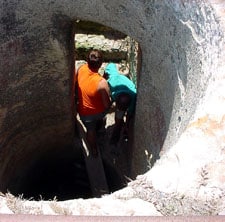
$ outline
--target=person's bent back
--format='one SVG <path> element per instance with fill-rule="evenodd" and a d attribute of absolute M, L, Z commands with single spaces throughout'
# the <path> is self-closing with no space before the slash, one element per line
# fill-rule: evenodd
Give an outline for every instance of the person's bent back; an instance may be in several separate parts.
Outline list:
<path fill-rule="evenodd" d="M 112 101 L 116 102 L 115 121 L 115 125 L 112 134 L 111 138 L 110 143 L 116 146 L 120 138 L 121 130 L 124 124 L 124 117 L 126 117 L 124 129 L 124 133 L 125 133 L 127 138 L 127 136 L 129 127 L 131 118 L 132 118 L 135 112 L 136 96 L 136 87 L 134 83 L 127 77 L 119 72 L 115 63 L 110 63 L 106 66 L 104 74 L 104 78 L 106 78 L 109 84 L 110 88 L 111 95 Z"/>

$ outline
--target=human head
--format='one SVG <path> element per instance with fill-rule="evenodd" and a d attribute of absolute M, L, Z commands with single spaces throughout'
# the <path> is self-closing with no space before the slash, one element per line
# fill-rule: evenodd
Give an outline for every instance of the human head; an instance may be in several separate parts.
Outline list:
<path fill-rule="evenodd" d="M 105 68 L 103 77 L 106 79 L 110 78 L 110 76 L 114 76 L 119 74 L 118 70 L 117 69 L 117 65 L 114 63 L 110 62 Z"/>
<path fill-rule="evenodd" d="M 87 62 L 90 69 L 97 70 L 101 67 L 103 61 L 103 57 L 101 51 L 100 51 L 96 49 L 92 50 L 91 50 L 88 55 Z"/>

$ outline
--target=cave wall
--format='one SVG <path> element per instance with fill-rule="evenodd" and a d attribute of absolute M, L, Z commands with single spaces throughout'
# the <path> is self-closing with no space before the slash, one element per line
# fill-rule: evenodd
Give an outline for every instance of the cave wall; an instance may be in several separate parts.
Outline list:
<path fill-rule="evenodd" d="M 0 91 L 0 190 L 5 190 L 10 183 L 18 181 L 34 161 L 44 153 L 53 152 L 73 143 L 74 131 L 72 104 L 72 77 L 74 68 L 73 43 L 74 28 L 73 24 L 77 19 L 91 21 L 106 25 L 130 36 L 140 43 L 142 54 L 142 59 L 140 76 L 138 84 L 138 93 L 136 115 L 134 126 L 134 140 L 132 164 L 133 176 L 146 172 L 149 166 L 145 150 L 153 154 L 152 163 L 159 158 L 161 149 L 165 153 L 179 138 L 192 116 L 216 67 L 222 44 L 223 35 L 210 2 L 206 1 L 197 2 L 189 1 L 172 2 L 166 1 L 107 1 L 97 0 L 93 1 L 75 0 L 59 1 L 59 0 L 35 2 L 27 1 L 12 0 L 3 2 L 0 7 L 0 55 Z"/>
<path fill-rule="evenodd" d="M 196 109 L 202 97 L 204 97 L 205 91 L 210 79 L 217 68 L 218 60 L 223 44 L 223 33 L 220 27 L 220 24 L 216 17 L 214 9 L 210 6 L 209 2 L 190 2 L 186 1 L 173 3 L 157 2 L 152 1 L 143 7 L 146 14 L 146 24 L 145 28 L 149 27 L 148 35 L 141 34 L 140 44 L 142 51 L 142 70 L 139 84 L 136 123 L 135 128 L 135 132 L 143 132 L 135 135 L 135 144 L 133 164 L 134 175 L 138 174 L 139 170 L 146 171 L 166 152 L 179 140 L 180 136 L 192 119 Z M 144 150 L 148 151 L 147 157 Z M 146 155 L 148 164 L 146 163 Z"/>
<path fill-rule="evenodd" d="M 7 183 L 18 183 L 20 178 L 39 156 L 51 150 L 54 152 L 72 143 L 73 135 L 73 127 L 71 105 L 71 79 L 73 67 L 72 32 L 71 19 L 66 18 L 66 15 L 53 11 L 50 3 L 32 3 L 29 1 L 9 1 L 1 4 L 1 29 L 1 52 L 0 81 L 1 85 L 0 104 L 0 163 L 1 167 L 0 178 L 0 188 L 4 189 L 8 186 Z"/>

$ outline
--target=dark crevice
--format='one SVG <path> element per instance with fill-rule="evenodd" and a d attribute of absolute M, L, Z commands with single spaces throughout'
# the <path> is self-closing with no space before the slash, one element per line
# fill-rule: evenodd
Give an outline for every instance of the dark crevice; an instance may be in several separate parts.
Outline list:
<path fill-rule="evenodd" d="M 22 195 L 26 199 L 31 199 L 38 200 L 42 199 L 47 200 L 51 200 L 56 199 L 61 201 L 65 200 L 81 198 L 93 198 L 86 168 L 84 158 L 81 152 L 73 152 L 72 148 L 65 147 L 62 152 L 55 155 L 51 153 L 46 154 L 38 160 L 23 178 L 20 182 L 9 187 L 9 191 L 16 196 Z M 109 187 L 109 191 L 112 192 L 120 189 L 125 186 L 125 182 L 121 176 L 113 166 L 109 164 L 107 160 L 103 160 L 103 162 Z"/>

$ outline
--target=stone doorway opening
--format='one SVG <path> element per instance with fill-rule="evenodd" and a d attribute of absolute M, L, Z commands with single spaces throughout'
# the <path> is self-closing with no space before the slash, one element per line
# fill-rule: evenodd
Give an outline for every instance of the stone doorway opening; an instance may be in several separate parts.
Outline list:
<path fill-rule="evenodd" d="M 99 74 L 103 75 L 105 66 L 110 62 L 112 62 L 116 64 L 120 73 L 131 79 L 137 87 L 138 75 L 138 65 L 140 65 L 140 51 L 138 42 L 125 34 L 106 26 L 94 22 L 77 20 L 74 27 L 75 33 L 74 37 L 75 45 L 75 71 L 84 63 L 86 62 L 86 56 L 91 49 L 98 49 L 102 51 L 103 55 L 103 62 L 102 66 L 99 70 Z M 120 189 L 125 186 L 130 179 L 130 174 L 132 150 L 132 138 L 128 142 L 121 139 L 118 146 L 121 151 L 119 156 L 111 156 L 110 147 L 108 142 L 114 125 L 114 112 L 112 112 L 108 114 L 107 113 L 106 134 L 100 143 L 102 161 L 104 162 L 104 168 L 106 179 L 111 178 L 111 173 L 116 174 L 112 177 L 117 178 L 117 181 L 107 181 L 110 188 L 113 187 L 114 191 Z M 129 136 L 133 137 L 134 130 L 133 125 L 130 129 Z M 77 116 L 78 120 L 79 116 Z"/>

